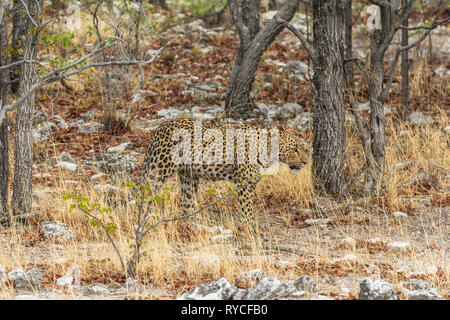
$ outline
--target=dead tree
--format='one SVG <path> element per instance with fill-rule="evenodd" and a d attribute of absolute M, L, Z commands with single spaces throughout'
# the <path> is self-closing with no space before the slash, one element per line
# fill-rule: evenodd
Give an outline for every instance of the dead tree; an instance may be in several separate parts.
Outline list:
<path fill-rule="evenodd" d="M 385 125 L 384 104 L 392 84 L 397 64 L 402 53 L 420 44 L 430 33 L 434 29 L 441 24 L 446 22 L 450 19 L 436 20 L 429 26 L 407 27 L 403 25 L 409 14 L 413 6 L 414 0 L 406 1 L 403 7 L 397 9 L 396 0 L 371 0 L 371 3 L 377 6 L 376 11 L 380 18 L 380 24 L 374 26 L 370 33 L 370 71 L 366 70 L 357 57 L 346 58 L 346 62 L 355 62 L 368 80 L 370 100 L 370 109 L 369 134 L 363 127 L 359 114 L 355 111 L 354 113 L 363 145 L 367 161 L 364 170 L 360 170 L 359 172 L 366 170 L 365 187 L 372 195 L 381 188 L 384 171 L 385 161 Z M 417 40 L 410 44 L 398 47 L 395 54 L 394 59 L 388 70 L 388 80 L 384 86 L 383 81 L 385 75 L 383 67 L 385 54 L 398 30 L 403 29 L 408 31 L 421 29 L 425 31 Z M 351 103 L 355 109 L 353 96 L 351 96 Z"/>
<path fill-rule="evenodd" d="M 240 47 L 236 58 L 234 64 L 227 92 L 225 108 L 226 113 L 229 117 L 247 119 L 255 116 L 251 99 L 250 94 L 254 80 L 254 76 L 261 57 L 269 45 L 273 42 L 276 37 L 283 29 L 283 25 L 277 24 L 266 24 L 261 30 L 259 26 L 259 12 L 260 0 L 230 0 L 229 5 L 232 18 L 238 32 L 240 39 Z M 286 21 L 290 21 L 293 17 L 298 6 L 298 0 L 287 0 L 277 13 L 274 18 Z"/>

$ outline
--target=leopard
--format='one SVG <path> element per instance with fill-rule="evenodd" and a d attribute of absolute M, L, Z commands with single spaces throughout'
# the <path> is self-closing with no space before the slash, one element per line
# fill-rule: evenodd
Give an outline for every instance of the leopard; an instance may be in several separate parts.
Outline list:
<path fill-rule="evenodd" d="M 253 200 L 256 187 L 263 176 L 261 172 L 272 164 L 259 158 L 249 161 L 251 157 L 258 153 L 258 142 L 267 143 L 267 150 L 271 150 L 273 133 L 263 141 L 260 126 L 248 124 L 237 125 L 210 123 L 186 117 L 166 121 L 153 130 L 150 139 L 145 155 L 141 179 L 149 178 L 152 180 L 151 184 L 152 194 L 157 194 L 166 181 L 177 173 L 181 192 L 181 212 L 184 217 L 195 211 L 195 199 L 198 189 L 200 179 L 207 179 L 211 181 L 229 181 L 238 186 L 234 195 L 238 200 L 240 217 L 253 217 Z M 272 129 L 278 130 L 278 154 L 279 162 L 287 164 L 289 168 L 295 172 L 305 167 L 310 157 L 310 152 L 305 141 L 300 137 L 300 133 L 294 129 L 281 127 Z M 182 149 L 179 137 L 181 132 L 188 135 Z M 226 154 L 226 147 L 232 147 L 231 155 Z M 210 146 L 216 142 L 216 150 Z M 239 138 L 246 143 L 238 144 Z M 234 136 L 228 134 L 233 131 Z M 239 155 L 245 155 L 239 159 Z M 177 159 L 176 155 L 181 155 Z"/>

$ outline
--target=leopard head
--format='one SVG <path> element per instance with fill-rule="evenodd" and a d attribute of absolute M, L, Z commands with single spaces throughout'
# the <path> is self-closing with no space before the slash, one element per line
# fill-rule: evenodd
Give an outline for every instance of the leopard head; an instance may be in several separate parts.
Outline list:
<path fill-rule="evenodd" d="M 308 161 L 311 153 L 309 148 L 299 135 L 299 132 L 293 129 L 285 129 L 283 128 L 279 130 L 279 154 L 280 162 L 286 163 L 292 171 L 297 171 L 304 167 Z"/>

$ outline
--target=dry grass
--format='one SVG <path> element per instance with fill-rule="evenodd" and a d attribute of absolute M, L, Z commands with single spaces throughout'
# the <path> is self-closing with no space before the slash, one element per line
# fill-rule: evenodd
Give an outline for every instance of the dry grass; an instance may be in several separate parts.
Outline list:
<path fill-rule="evenodd" d="M 208 280 L 225 277 L 231 281 L 240 273 L 256 268 L 288 280 L 307 273 L 320 283 L 322 293 L 338 295 L 332 279 L 342 279 L 351 289 L 350 297 L 358 295 L 358 277 L 370 275 L 371 266 L 384 278 L 397 283 L 408 278 L 408 273 L 396 272 L 404 262 L 413 270 L 426 272 L 422 276 L 437 286 L 444 295 L 448 279 L 448 264 L 445 253 L 447 244 L 448 178 L 441 168 L 430 164 L 430 160 L 444 167 L 450 167 L 447 145 L 449 137 L 442 133 L 443 124 L 424 128 L 410 128 L 404 125 L 394 127 L 390 120 L 388 126 L 390 137 L 387 151 L 386 190 L 376 198 L 347 200 L 340 202 L 315 197 L 311 189 L 310 165 L 298 173 L 293 173 L 284 168 L 275 176 L 267 177 L 259 184 L 255 201 L 255 213 L 256 231 L 241 224 L 236 218 L 237 204 L 235 199 L 227 200 L 195 218 L 195 223 L 210 226 L 217 225 L 233 231 L 235 241 L 218 243 L 211 240 L 212 233 L 195 231 L 188 221 L 163 224 L 146 237 L 144 247 L 146 254 L 139 268 L 139 274 L 144 283 L 158 285 L 170 293 L 159 298 L 173 298 L 197 284 Z M 0 263 L 8 270 L 21 266 L 25 268 L 38 265 L 46 274 L 46 286 L 54 287 L 56 278 L 63 275 L 68 266 L 75 263 L 81 267 L 83 283 L 100 282 L 115 283 L 125 281 L 120 274 L 120 262 L 102 229 L 89 225 L 89 218 L 77 209 L 69 211 L 70 201 L 62 200 L 65 193 L 87 196 L 92 201 L 113 208 L 112 213 L 97 216 L 118 226 L 114 239 L 125 258 L 130 254 L 129 244 L 133 241 L 133 225 L 136 220 L 136 207 L 125 201 L 130 191 L 121 187 L 126 180 L 115 183 L 116 190 L 108 194 L 98 193 L 80 172 L 80 182 L 74 185 L 65 181 L 74 179 L 73 174 L 58 170 L 47 183 L 56 191 L 39 199 L 41 215 L 25 227 L 17 225 L 11 230 L 3 231 L 1 237 Z M 43 238 L 39 231 L 39 224 L 45 220 L 66 222 L 76 235 L 75 239 L 61 245 Z M 170 200 L 154 207 L 154 213 L 162 217 L 178 210 L 180 195 L 174 178 L 167 184 L 175 187 Z M 213 184 L 205 182 L 199 193 L 199 204 L 208 202 L 206 195 L 213 185 L 219 193 L 227 191 L 228 183 Z M 422 197 L 442 200 L 425 209 L 400 200 L 410 197 Z M 427 176 L 436 177 L 436 184 L 430 188 L 414 181 L 414 176 L 423 170 Z M 305 226 L 304 219 L 318 217 L 333 218 L 333 223 L 326 226 Z M 389 249 L 387 243 L 401 241 L 411 243 L 411 250 L 403 252 Z M 392 171 L 395 163 L 415 159 L 411 165 Z M 409 217 L 403 220 L 392 217 L 394 211 L 409 212 Z M 348 254 L 356 255 L 356 261 L 332 261 Z M 355 239 L 354 245 L 339 245 L 340 241 L 348 237 Z M 285 269 L 276 265 L 277 260 L 287 260 L 292 263 Z M 10 297 L 11 288 L 1 289 L 1 297 Z M 371 245 L 364 240 L 380 237 L 381 242 Z M 357 141 L 349 140 L 356 144 L 347 146 L 347 150 L 358 149 Z M 408 129 L 409 133 L 399 136 L 399 131 Z M 105 176 L 104 181 L 109 183 L 110 177 Z"/>

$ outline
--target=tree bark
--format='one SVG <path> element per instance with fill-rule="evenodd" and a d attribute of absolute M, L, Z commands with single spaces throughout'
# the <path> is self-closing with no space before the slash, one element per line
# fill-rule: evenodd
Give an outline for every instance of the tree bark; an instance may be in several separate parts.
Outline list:
<path fill-rule="evenodd" d="M 14 1 L 13 7 L 12 22 L 13 25 L 12 30 L 12 39 L 11 46 L 14 50 L 11 56 L 11 63 L 22 60 L 23 58 L 23 53 L 20 53 L 23 49 L 22 37 L 29 28 L 30 22 L 29 18 L 27 15 L 25 7 L 23 5 L 22 1 L 18 0 L 19 1 Z M 20 70 L 21 70 L 19 66 L 13 66 L 11 69 L 11 80 L 20 79 Z M 11 91 L 14 93 L 18 93 L 19 89 L 19 82 L 17 81 L 12 83 L 11 84 Z M 24 2 L 27 3 L 27 1 Z"/>
<path fill-rule="evenodd" d="M 247 119 L 256 116 L 251 99 L 250 94 L 254 80 L 255 73 L 262 55 L 267 48 L 274 40 L 279 33 L 283 30 L 284 26 L 276 23 L 268 23 L 260 31 L 259 26 L 259 16 L 258 9 L 260 4 L 260 0 L 230 0 L 229 5 L 233 21 L 238 31 L 240 39 L 240 47 L 233 68 L 227 92 L 225 108 L 226 113 L 229 117 Z M 277 13 L 275 17 L 289 22 L 293 17 L 298 6 L 298 0 L 287 0 Z"/>
<path fill-rule="evenodd" d="M 318 0 L 312 2 L 313 12 L 313 24 L 314 46 L 317 57 L 313 60 L 314 72 L 315 105 L 314 118 L 313 163 L 313 170 L 315 189 L 321 193 L 334 195 L 343 193 L 345 186 L 344 164 L 345 160 L 345 141 L 344 112 L 343 108 L 344 102 L 344 48 L 342 35 L 344 11 L 343 0 Z"/>
<path fill-rule="evenodd" d="M 16 118 L 15 143 L 15 159 L 14 170 L 12 207 L 14 215 L 25 214 L 31 213 L 32 179 L 32 173 L 33 155 L 32 146 L 33 142 L 32 131 L 32 118 L 34 111 L 34 100 L 35 94 L 34 93 L 28 98 L 27 98 L 18 110 Z M 22 38 L 24 51 L 23 54 L 25 59 L 30 60 L 36 60 L 38 48 L 39 31 L 30 23 L 28 28 Z M 37 77 L 36 68 L 36 64 L 30 63 L 23 63 L 21 67 L 20 93 L 22 94 L 28 90 L 35 84 Z M 38 17 L 39 11 L 37 2 L 42 9 L 42 1 L 26 0 L 25 2 L 31 15 L 35 21 L 41 22 Z"/>
<path fill-rule="evenodd" d="M 349 58 L 353 57 L 352 50 L 352 28 L 353 24 L 352 17 L 352 0 L 345 0 L 344 7 L 344 27 L 345 33 L 344 31 L 345 47 L 345 58 Z M 348 90 L 354 90 L 354 72 L 352 63 L 346 63 L 345 66 L 345 74 L 346 86 Z"/>
<path fill-rule="evenodd" d="M 8 222 L 10 220 L 9 213 L 8 185 L 9 181 L 9 157 L 8 130 L 7 117 L 0 124 L 0 221 L 6 217 Z M 8 60 L 5 54 L 8 46 L 6 23 L 4 20 L 0 23 L 0 65 L 8 65 Z M 5 69 L 0 71 L 0 110 L 5 105 L 7 105 L 7 93 L 8 87 L 7 82 L 9 79 L 9 70 Z M 3 12 L 1 9 L 0 13 Z"/>
<path fill-rule="evenodd" d="M 410 112 L 409 103 L 409 60 L 408 62 L 409 56 L 409 50 L 405 50 L 402 52 L 401 69 L 402 85 L 401 89 L 402 113 L 403 118 L 406 118 Z M 402 47 L 408 46 L 408 31 L 407 29 L 409 22 L 407 17 L 403 22 L 402 26 L 407 28 L 402 29 L 402 36 L 401 43 Z M 406 0 L 402 0 L 402 7 L 406 6 Z"/>
<path fill-rule="evenodd" d="M 373 159 L 369 164 L 369 171 L 366 177 L 366 187 L 369 192 L 373 193 L 381 187 L 385 163 L 385 120 L 384 109 L 383 86 L 384 71 L 383 69 L 384 55 L 392 40 L 394 34 L 395 10 L 397 9 L 396 0 L 388 0 L 385 6 L 380 6 L 381 16 L 381 29 L 374 30 L 370 35 L 370 76 L 368 80 L 369 93 L 371 98 L 370 103 L 370 140 Z"/>

